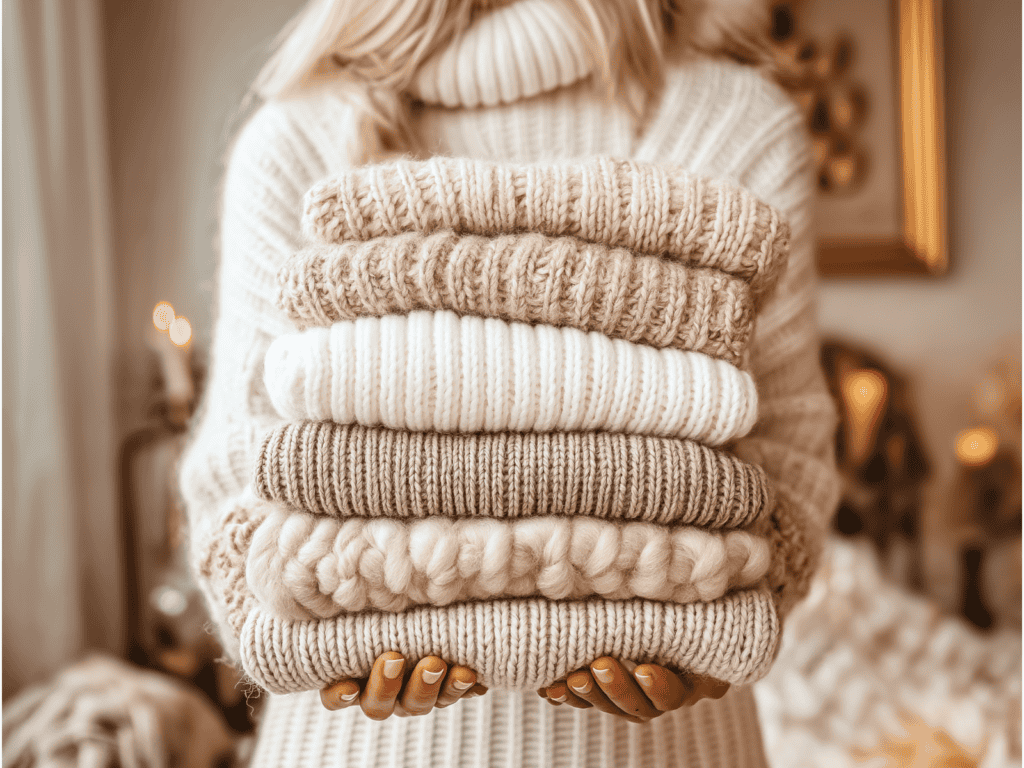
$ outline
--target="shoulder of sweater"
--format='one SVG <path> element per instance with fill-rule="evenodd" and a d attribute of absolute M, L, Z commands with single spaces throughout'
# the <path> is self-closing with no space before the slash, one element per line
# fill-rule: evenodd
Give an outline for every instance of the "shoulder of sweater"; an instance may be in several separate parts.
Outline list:
<path fill-rule="evenodd" d="M 327 88 L 318 88 L 291 98 L 264 102 L 249 118 L 237 135 L 227 157 L 224 193 L 227 199 L 240 194 L 251 203 L 261 201 L 297 205 L 308 188 L 324 177 L 349 165 L 359 156 L 360 121 L 356 108 L 337 93 Z"/>
<path fill-rule="evenodd" d="M 789 210 L 806 202 L 806 179 L 810 170 L 810 153 L 803 115 L 785 91 L 762 70 L 732 61 L 707 58 L 689 58 L 668 64 L 660 101 L 653 111 L 639 149 L 641 159 L 664 162 L 666 157 L 692 172 L 730 180 L 743 186 L 770 204 Z"/>

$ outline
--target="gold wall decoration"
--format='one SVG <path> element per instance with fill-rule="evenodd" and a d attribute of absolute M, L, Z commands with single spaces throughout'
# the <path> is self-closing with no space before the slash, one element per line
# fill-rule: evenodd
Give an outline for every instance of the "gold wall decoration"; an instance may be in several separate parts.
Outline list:
<path fill-rule="evenodd" d="M 844 233 L 842 215 L 830 218 L 831 231 L 818 240 L 819 271 L 825 276 L 943 274 L 948 268 L 941 31 L 938 0 L 782 0 L 772 2 L 772 31 L 778 80 L 789 91 L 807 116 L 821 199 L 838 211 L 833 201 L 842 195 L 850 206 L 856 206 L 858 196 L 877 199 L 879 184 L 885 183 L 892 200 L 891 224 L 879 224 L 873 232 L 865 212 Z M 857 26 L 856 12 L 877 8 L 884 4 L 884 32 L 892 59 L 884 64 L 894 83 L 873 82 L 859 71 L 858 58 L 868 43 L 878 44 L 879 29 Z M 878 127 L 893 146 L 885 148 L 894 157 L 890 180 L 876 162 Z M 862 129 L 866 118 L 876 121 L 873 147 Z M 815 20 L 815 29 L 809 32 L 803 23 L 808 16 Z M 868 68 L 877 79 L 880 68 L 874 60 Z M 894 105 L 880 104 L 893 93 Z M 833 14 L 837 18 L 834 29 L 827 23 Z"/>

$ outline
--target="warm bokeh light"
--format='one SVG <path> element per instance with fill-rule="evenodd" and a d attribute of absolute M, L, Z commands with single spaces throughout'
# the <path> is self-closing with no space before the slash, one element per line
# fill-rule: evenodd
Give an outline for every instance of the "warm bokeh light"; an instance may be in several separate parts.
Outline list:
<path fill-rule="evenodd" d="M 184 346 L 190 341 L 192 333 L 191 325 L 185 317 L 178 317 L 170 324 L 169 331 L 169 335 L 172 342 L 178 346 Z"/>
<path fill-rule="evenodd" d="M 999 442 L 997 434 L 989 427 L 978 427 L 965 430 L 959 433 L 956 440 L 956 454 L 959 461 L 964 465 L 977 467 L 988 463 L 995 456 Z"/>
<path fill-rule="evenodd" d="M 881 372 L 871 369 L 856 369 L 842 375 L 841 382 L 842 393 L 847 413 L 846 423 L 848 448 L 854 461 L 864 459 L 870 447 L 887 395 L 887 381 Z"/>
<path fill-rule="evenodd" d="M 153 313 L 153 323 L 156 328 L 161 331 L 167 331 L 175 319 L 175 315 L 173 307 L 169 302 L 160 302 L 155 307 Z"/>
<path fill-rule="evenodd" d="M 843 388 L 845 397 L 856 418 L 870 418 L 875 415 L 885 398 L 887 387 L 885 377 L 878 371 L 867 369 L 861 369 L 850 372 L 843 377 Z"/>

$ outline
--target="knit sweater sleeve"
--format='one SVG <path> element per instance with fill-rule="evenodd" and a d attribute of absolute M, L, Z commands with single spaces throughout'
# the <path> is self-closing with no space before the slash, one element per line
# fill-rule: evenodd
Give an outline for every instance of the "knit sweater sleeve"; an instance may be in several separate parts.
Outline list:
<path fill-rule="evenodd" d="M 189 519 L 191 562 L 227 654 L 238 658 L 238 634 L 253 600 L 243 585 L 245 541 L 227 541 L 226 529 L 236 538 L 250 536 L 258 520 L 247 524 L 245 499 L 260 438 L 267 429 L 280 423 L 263 384 L 264 357 L 272 340 L 294 327 L 275 304 L 277 273 L 285 259 L 301 246 L 299 223 L 302 195 L 317 179 L 346 165 L 356 132 L 344 128 L 354 122 L 346 105 L 321 101 L 316 110 L 301 101 L 263 104 L 241 131 L 229 155 L 222 190 L 218 303 L 210 359 L 210 377 L 180 469 L 180 484 Z M 310 141 L 309 134 L 321 127 L 320 141 Z M 236 525 L 224 526 L 228 518 L 234 516 Z"/>
<path fill-rule="evenodd" d="M 791 228 L 791 249 L 788 267 L 775 293 L 759 314 L 750 349 L 750 367 L 759 392 L 759 419 L 754 429 L 733 447 L 738 456 L 762 467 L 775 485 L 777 502 L 771 528 L 775 551 L 773 569 L 769 578 L 782 615 L 805 595 L 817 564 L 831 517 L 838 502 L 840 486 L 834 455 L 834 435 L 837 424 L 837 412 L 820 366 L 816 311 L 817 278 L 814 255 L 813 218 L 814 185 L 809 143 L 803 129 L 802 117 L 776 86 L 766 84 L 766 95 L 778 104 L 779 124 L 790 127 L 777 135 L 756 154 L 757 160 L 746 168 L 741 179 L 756 194 L 785 213 Z"/>
<path fill-rule="evenodd" d="M 782 279 L 759 313 L 751 341 L 748 364 L 759 391 L 759 418 L 752 432 L 732 445 L 737 456 L 763 468 L 776 489 L 776 505 L 770 532 L 774 543 L 773 570 L 768 577 L 782 615 L 806 593 L 839 495 L 839 479 L 833 455 L 837 414 L 820 366 L 815 304 L 817 291 L 813 228 L 814 180 L 809 142 L 802 113 L 779 86 L 753 68 L 727 62 L 693 61 L 669 71 L 665 97 L 639 151 L 639 159 L 665 163 L 666 158 L 699 175 L 731 179 L 783 213 L 790 226 L 790 257 Z"/>

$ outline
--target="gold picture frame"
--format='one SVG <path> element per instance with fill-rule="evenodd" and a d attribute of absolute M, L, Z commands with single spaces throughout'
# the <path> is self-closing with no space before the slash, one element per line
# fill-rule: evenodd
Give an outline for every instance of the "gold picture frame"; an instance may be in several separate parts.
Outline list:
<path fill-rule="evenodd" d="M 897 88 L 902 220 L 902 232 L 896 237 L 823 238 L 818 241 L 818 266 L 822 276 L 917 275 L 940 275 L 948 270 L 945 143 L 944 126 L 941 28 L 937 0 L 893 0 L 895 20 Z"/>

